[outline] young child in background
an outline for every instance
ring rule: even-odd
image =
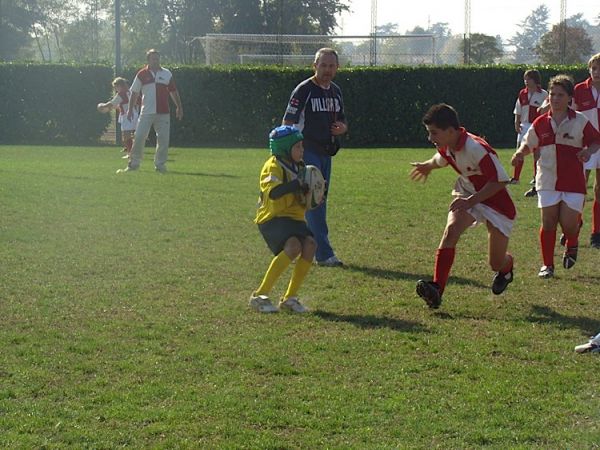
[[[502,166],[496,153],[485,140],[468,132],[460,126],[458,115],[454,108],[446,104],[439,104],[431,107],[424,117],[423,122],[428,132],[428,139],[436,146],[438,151],[430,160],[412,164],[411,178],[416,181],[425,180],[432,170],[450,165],[459,175],[453,191],[454,200],[450,203],[446,226],[436,254],[433,281],[418,280],[416,288],[417,293],[430,308],[438,308],[442,301],[442,296],[455,258],[455,248],[463,232],[468,228],[479,223],[485,223],[488,231],[488,262],[495,273],[491,289],[495,295],[501,294],[513,280],[513,258],[507,251],[509,239],[516,213],[514,204],[506,188],[509,178]]]
[[[139,105],[136,105],[131,118],[128,118],[128,107],[130,95],[129,84],[125,78],[118,77],[113,80],[112,85],[116,92],[114,97],[109,102],[97,104],[99,112],[108,112],[114,109],[119,110],[119,116],[118,121],[121,127],[122,137],[123,152],[127,153],[122,157],[127,160],[130,156],[133,143],[133,139],[139,114]]]
[[[538,274],[540,278],[550,278],[554,276],[554,251],[556,242],[556,230],[559,222],[565,236],[565,250],[563,256],[563,268],[570,269],[575,264],[578,252],[579,222],[585,199],[586,185],[582,162],[587,161],[590,155],[600,148],[600,134],[583,114],[576,112],[569,107],[574,93],[574,85],[572,79],[565,75],[557,75],[550,80],[549,85],[550,112],[537,118],[526,135],[523,142],[512,158],[513,167],[523,162],[524,156],[534,151],[539,151],[538,170],[536,178],[536,187],[538,194],[538,206],[541,210],[542,225],[540,229],[540,240],[543,264]]]
[[[523,77],[525,86],[519,93],[513,112],[515,116],[515,130],[517,134],[517,149],[519,148],[526,133],[535,119],[540,115],[538,110],[544,103],[548,95],[547,91],[541,88],[541,75],[536,69],[526,70]],[[513,169],[513,176],[511,179],[511,184],[518,184],[523,166],[522,163],[517,165]],[[536,190],[534,186],[524,194],[527,197],[532,197],[536,195]],[[537,156],[534,152],[534,177],[533,184],[535,181]]]
[[[303,142],[303,134],[293,126],[283,125],[272,130],[269,136],[271,156],[263,165],[259,179],[260,190],[259,205],[255,220],[263,237],[274,256],[260,286],[252,293],[249,304],[251,308],[264,313],[278,312],[278,308],[272,304],[269,295],[275,283],[291,263],[296,260],[289,285],[279,304],[279,309],[300,313],[306,312],[307,308],[298,300],[297,293],[313,262],[317,245],[305,219],[306,205],[304,194],[308,191],[308,186],[304,183]]]
[[[573,100],[573,109],[582,113],[598,131],[600,128],[600,53],[592,56],[588,62],[589,78],[575,86]],[[584,163],[584,167],[588,176],[590,171],[595,171],[594,192],[594,199],[592,211],[592,230],[590,238],[590,243],[592,248],[600,249],[600,151],[590,156],[590,160]]]

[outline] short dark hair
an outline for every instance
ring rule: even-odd
[[[149,49],[146,53],[146,55],[147,59],[148,59],[150,55],[155,54],[159,56],[160,56],[160,52],[158,50],[154,49]]]
[[[432,105],[422,119],[422,123],[425,125],[433,125],[436,127],[444,130],[450,127],[457,129],[461,128],[458,114],[452,106],[444,103]]]
[[[574,94],[574,80],[569,75],[560,74],[553,77],[549,80],[548,89],[549,90],[554,86],[560,86],[566,91],[568,95],[572,97]]]
[[[320,48],[316,53],[314,59],[314,64],[317,64],[321,56],[326,54],[330,54],[334,55],[336,59],[336,63],[340,64],[339,63],[339,57],[337,51],[332,48],[324,47],[326,48]]]
[[[530,69],[524,72],[524,77],[532,79],[539,86],[541,86],[541,75],[539,71],[535,69]]]

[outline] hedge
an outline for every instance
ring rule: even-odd
[[[444,101],[456,107],[463,123],[469,130],[487,138],[493,146],[514,145],[513,112],[516,95],[523,85],[522,76],[525,66],[443,67],[392,67],[376,68],[364,67],[341,69],[335,79],[343,90],[350,131],[345,141],[347,147],[394,147],[426,145],[426,134],[420,122],[423,114],[431,104]],[[183,101],[185,116],[183,121],[172,120],[171,143],[178,146],[264,146],[269,129],[280,122],[291,91],[298,83],[312,74],[310,68],[246,67],[235,66],[219,67],[180,66],[172,68]],[[0,143],[97,144],[111,117],[96,112],[94,105],[111,97],[112,67],[97,65],[78,65],[0,64],[0,95],[8,106],[0,111]],[[589,76],[585,66],[538,66],[545,84],[551,75],[568,72],[578,82]],[[123,75],[131,80],[137,68],[131,67],[124,70]]]

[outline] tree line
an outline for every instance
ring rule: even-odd
[[[189,43],[193,38],[211,33],[302,34],[330,34],[336,26],[336,16],[349,9],[349,0],[122,0],[120,12],[121,24],[121,53],[124,64],[139,62],[148,46],[158,48],[168,62],[193,63]],[[0,60],[40,60],[44,62],[110,62],[114,60],[115,0],[0,0]]]

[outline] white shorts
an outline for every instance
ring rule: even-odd
[[[472,226],[489,222],[503,234],[509,238],[514,222],[514,221],[496,211],[485,204],[479,203],[466,211],[475,219],[475,221]]]
[[[124,131],[135,131],[136,129],[137,124],[138,120],[138,115],[135,111],[131,120],[127,119],[127,115],[120,114],[118,120],[121,125],[121,130]]]
[[[584,169],[587,170],[593,170],[600,169],[600,150],[595,152],[595,153],[591,155],[589,161],[585,162],[584,165]]]
[[[517,149],[519,148],[527,132],[531,127],[532,123],[521,123],[520,127],[520,131],[517,136]]]
[[[562,201],[570,208],[580,213],[583,211],[585,196],[584,194],[569,192],[565,192],[553,190],[542,190],[538,192],[538,208],[550,207],[558,204]]]

